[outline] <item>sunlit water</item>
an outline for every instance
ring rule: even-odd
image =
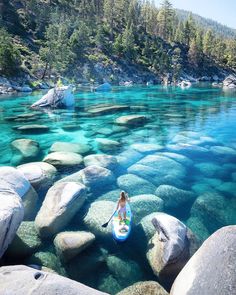
[[[80,92],[76,94],[76,107],[72,110],[58,110],[41,112],[29,110],[29,106],[43,95],[41,94],[0,97],[1,148],[0,153],[0,165],[5,166],[14,165],[13,154],[10,144],[13,140],[21,138],[29,138],[37,141],[40,145],[42,152],[37,160],[42,160],[54,142],[59,141],[87,143],[93,147],[91,153],[102,153],[98,148],[95,138],[105,138],[117,141],[122,145],[118,150],[108,152],[108,154],[117,156],[122,155],[127,151],[134,151],[132,144],[157,144],[163,146],[161,150],[142,154],[142,159],[149,154],[163,155],[168,158],[168,154],[161,154],[167,152],[176,153],[172,158],[178,162],[175,158],[176,154],[186,156],[187,162],[181,164],[186,173],[184,177],[176,175],[174,180],[168,181],[160,176],[159,184],[168,184],[194,193],[195,199],[185,207],[169,208],[164,211],[177,217],[187,224],[198,237],[203,240],[219,227],[236,222],[234,215],[236,206],[236,135],[235,131],[236,121],[236,92],[223,90],[204,85],[200,85],[188,89],[156,87],[148,87],[114,88],[112,92],[102,93]],[[140,256],[139,242],[141,238],[135,228],[137,224],[133,223],[133,234],[125,244],[118,244],[112,240],[112,234],[106,239],[98,238],[94,246],[83,252],[72,262],[64,264],[57,261],[48,265],[63,274],[94,287],[107,292],[114,293],[136,281],[142,280],[155,279],[145,257],[145,249]],[[206,207],[207,212],[199,217],[204,225],[204,230],[200,229],[192,217],[191,207],[197,197],[207,192],[211,192],[222,195],[223,203],[219,203],[220,209]],[[89,205],[96,200],[107,200],[116,201],[119,193],[105,194],[120,188],[115,182],[111,187],[101,187],[90,195],[85,207],[80,215],[84,216]],[[114,120],[121,115],[139,114],[148,116],[148,120],[143,126],[135,126],[118,130]],[[91,116],[88,112],[94,105],[112,104],[127,105],[129,109],[109,114]],[[50,131],[39,134],[23,134],[13,127],[32,124],[48,125]],[[32,118],[12,121],[9,117],[32,112],[37,114],[36,118]],[[76,217],[67,229],[81,230],[85,229]],[[46,252],[46,256],[54,252],[53,244],[49,240],[40,251]],[[114,172],[117,178],[127,173],[128,165],[122,166]],[[70,124],[78,126],[78,130],[70,131],[65,131],[63,127]],[[29,263],[29,257],[25,260],[13,261],[8,257],[5,263]],[[69,171],[62,170],[58,178],[79,170],[76,168]],[[226,147],[226,153],[215,151],[215,146]],[[127,265],[134,263],[132,274],[125,275],[129,270]],[[132,159],[132,152],[129,156],[130,163],[134,164],[141,159]],[[129,191],[130,196],[138,195],[139,188],[135,187],[135,193]],[[143,175],[144,178],[157,187],[157,183]],[[145,192],[145,188],[140,188],[140,194],[150,193],[150,191]],[[212,213],[216,217],[208,220]],[[228,204],[223,211],[222,204]],[[183,148],[187,145],[191,145],[190,149]],[[142,177],[142,171],[137,174]]]

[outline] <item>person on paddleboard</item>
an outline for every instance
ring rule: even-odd
[[[126,194],[123,190],[120,194],[119,200],[118,201],[116,210],[118,210],[118,215],[121,223],[123,220],[125,223],[126,219],[126,203],[129,202],[130,202],[128,195],[129,194]],[[123,219],[122,217],[123,214]]]

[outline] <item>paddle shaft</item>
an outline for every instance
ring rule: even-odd
[[[103,226],[106,225],[107,226],[111,220],[113,216],[114,216],[117,211],[117,208],[113,213],[109,219]]]

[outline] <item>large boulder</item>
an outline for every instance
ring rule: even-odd
[[[152,194],[155,192],[156,188],[153,184],[146,180],[140,177],[133,174],[125,174],[117,178],[117,184],[120,189],[125,191],[129,193],[131,196],[143,194]]]
[[[24,215],[24,210],[23,206],[22,201],[18,194],[9,187],[8,184],[1,181],[0,185],[2,188],[0,191],[0,248],[0,259],[8,247],[8,246],[12,241],[21,222],[22,222]]]
[[[47,94],[45,95],[31,106],[32,108],[43,107],[61,108],[64,107],[70,107],[74,106],[75,100],[74,101],[74,96],[72,92],[72,86],[68,85],[70,86],[66,86],[56,87],[54,88],[49,90]]]
[[[191,216],[198,217],[209,231],[211,233],[223,226],[234,224],[236,223],[236,203],[234,198],[227,198],[221,195],[216,192],[206,192],[198,197],[195,201],[192,207],[191,212]]]
[[[124,168],[126,168],[132,165],[138,161],[142,158],[143,158],[143,154],[140,153],[132,149],[128,149],[124,151],[117,156],[118,163]]]
[[[7,183],[7,189],[9,188],[22,198],[24,209],[24,220],[31,220],[35,215],[36,204],[38,199],[38,195],[37,194],[29,182],[24,176],[21,172],[14,168],[5,166],[6,167],[0,167],[0,183],[3,181],[5,182],[3,183]],[[0,188],[0,192],[4,192],[5,188],[4,184],[0,184]]]
[[[138,195],[130,198],[130,204],[133,212],[135,212],[133,219],[135,223],[136,224],[141,221],[142,218],[154,212],[162,212],[164,208],[164,204],[163,200],[155,195],[149,194],[146,194],[142,195]],[[119,196],[117,193],[117,197]]]
[[[144,115],[125,115],[120,117],[115,120],[115,123],[119,125],[125,125],[132,126],[145,124],[147,121],[147,117]]]
[[[41,237],[46,238],[51,236],[57,233],[65,227],[70,221],[83,204],[86,198],[86,188],[83,184],[70,182],[64,182],[62,183],[58,183],[49,189],[41,208],[36,217],[35,222],[36,228],[38,232]]]
[[[29,139],[17,139],[12,142],[11,145],[13,151],[13,155],[11,161],[11,163],[14,165],[18,165],[27,162],[35,160],[39,154],[40,150],[39,143],[36,141]]]
[[[168,295],[167,291],[157,282],[153,281],[144,281],[142,282],[138,282],[124,289],[118,293],[116,294],[119,295],[145,295],[143,294],[152,295]]]
[[[91,204],[87,209],[87,211],[85,217],[83,218],[83,222],[88,230],[92,232],[95,236],[106,237],[111,236],[111,222],[105,229],[102,225],[107,222],[113,213],[114,212],[116,203],[111,201],[98,201],[91,203]]]
[[[115,182],[115,178],[112,172],[108,169],[98,166],[93,165],[85,168],[60,180],[57,182],[77,182],[82,183],[87,187],[92,190],[94,190],[98,188],[103,188],[110,185]]]
[[[133,283],[141,280],[143,275],[142,270],[139,265],[135,261],[128,259],[125,256],[124,258],[113,255],[109,255],[106,260],[107,266],[109,270],[109,271],[118,282],[121,285],[127,285],[127,276],[129,279],[129,283]]]
[[[223,82],[223,86],[227,88],[236,88],[236,76],[234,75],[231,75],[227,76]]]
[[[18,229],[16,233],[16,235],[9,247],[6,254],[10,257],[16,257],[16,258],[29,256],[33,254],[35,252],[42,246],[42,242],[40,238],[38,236],[37,232],[35,228],[34,222],[30,221],[23,221]]]
[[[156,195],[161,198],[164,202],[164,206],[166,210],[171,210],[180,208],[184,206],[193,202],[195,198],[195,194],[190,191],[179,189],[173,186],[167,185],[160,185],[155,192]]]
[[[189,258],[191,253],[190,244],[190,238],[192,234],[188,230],[184,224],[174,217],[164,213],[157,213],[155,217],[152,218],[152,223],[156,230],[157,231],[154,235],[150,240],[147,254],[147,258],[152,269],[155,275],[164,280],[173,280],[186,263]]]
[[[21,295],[29,294],[32,290],[36,290],[37,295],[51,295],[60,294],[75,295],[79,294],[88,295],[101,295],[106,293],[101,292],[86,286],[82,284],[64,277],[51,273],[40,271],[26,266],[20,265],[16,265],[14,266],[6,266],[0,268],[0,293],[6,294],[6,289],[8,294]]]
[[[153,153],[161,150],[165,147],[162,146],[157,144],[139,143],[135,143],[137,144],[132,144],[131,147],[132,148],[135,150],[140,153],[147,154]]]
[[[171,152],[183,154],[183,155],[195,158],[195,157],[204,158],[209,157],[209,150],[206,148],[200,146],[187,143],[179,143],[177,144],[171,144],[167,145],[167,149]]]
[[[52,165],[44,162],[31,162],[33,163],[24,164],[17,167],[17,169],[21,172],[30,183],[34,189],[38,192],[43,192],[45,191],[52,185],[57,173],[57,169]]]
[[[114,170],[116,168],[118,164],[117,160],[115,156],[113,156],[102,154],[91,154],[93,155],[89,155],[84,158],[84,162],[85,166],[89,166],[93,165],[102,167],[106,168],[110,170]]]
[[[82,164],[83,160],[82,156],[76,153],[72,152],[55,152],[48,154],[43,160],[43,161],[52,165],[58,168],[62,168],[69,167],[77,166]]]
[[[54,243],[57,253],[62,260],[63,261],[68,261],[72,259],[89,246],[94,242],[95,238],[95,237],[92,233],[88,232],[80,231],[76,231],[78,232],[62,232],[56,235],[55,240],[54,238]]]
[[[50,152],[70,152],[77,153],[83,155],[88,153],[91,151],[91,147],[87,144],[81,143],[61,142],[54,142],[50,149]]]
[[[104,138],[96,138],[96,142],[99,149],[104,152],[114,151],[118,150],[121,146],[121,143],[117,141]]]
[[[107,104],[106,105],[102,104],[100,105],[94,105],[89,109],[86,111],[90,114],[95,115],[103,115],[108,114],[115,113],[119,111],[124,111],[129,109],[129,106],[125,105],[121,105]]]
[[[45,125],[33,124],[30,125],[26,125],[14,127],[14,129],[15,129],[21,132],[22,133],[30,134],[34,134],[47,133],[50,129],[51,128]]]
[[[235,294],[236,289],[236,278],[235,274],[236,264],[236,226],[228,226],[220,229],[207,239],[199,249],[188,262],[176,278],[170,292],[171,295],[197,295],[201,294],[214,295],[230,295]]]

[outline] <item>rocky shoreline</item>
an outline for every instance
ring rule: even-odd
[[[0,95],[4,95],[9,94],[20,92],[25,93],[29,93],[33,91],[49,89],[55,87],[49,82],[36,80],[29,77],[21,78],[16,78],[8,79],[4,77],[0,77]],[[187,81],[195,83],[200,82],[213,82],[213,86],[223,86],[226,88],[236,88],[236,76],[232,74],[228,76],[227,73],[222,73],[222,76],[215,75],[211,76],[193,77],[190,75],[183,73],[179,80],[177,84],[182,81]],[[168,85],[172,83],[167,79],[163,79],[157,78],[154,76],[150,76],[148,79],[144,74],[143,78],[142,75],[138,78],[135,76],[128,77],[128,75],[124,81],[124,77],[119,80],[123,82],[126,81],[132,81],[132,83],[141,84],[164,84]],[[89,84],[92,82],[84,80],[83,83],[81,79],[82,84],[79,83],[80,86],[88,86],[94,85],[94,80],[91,85]],[[223,82],[223,84],[219,83]]]

